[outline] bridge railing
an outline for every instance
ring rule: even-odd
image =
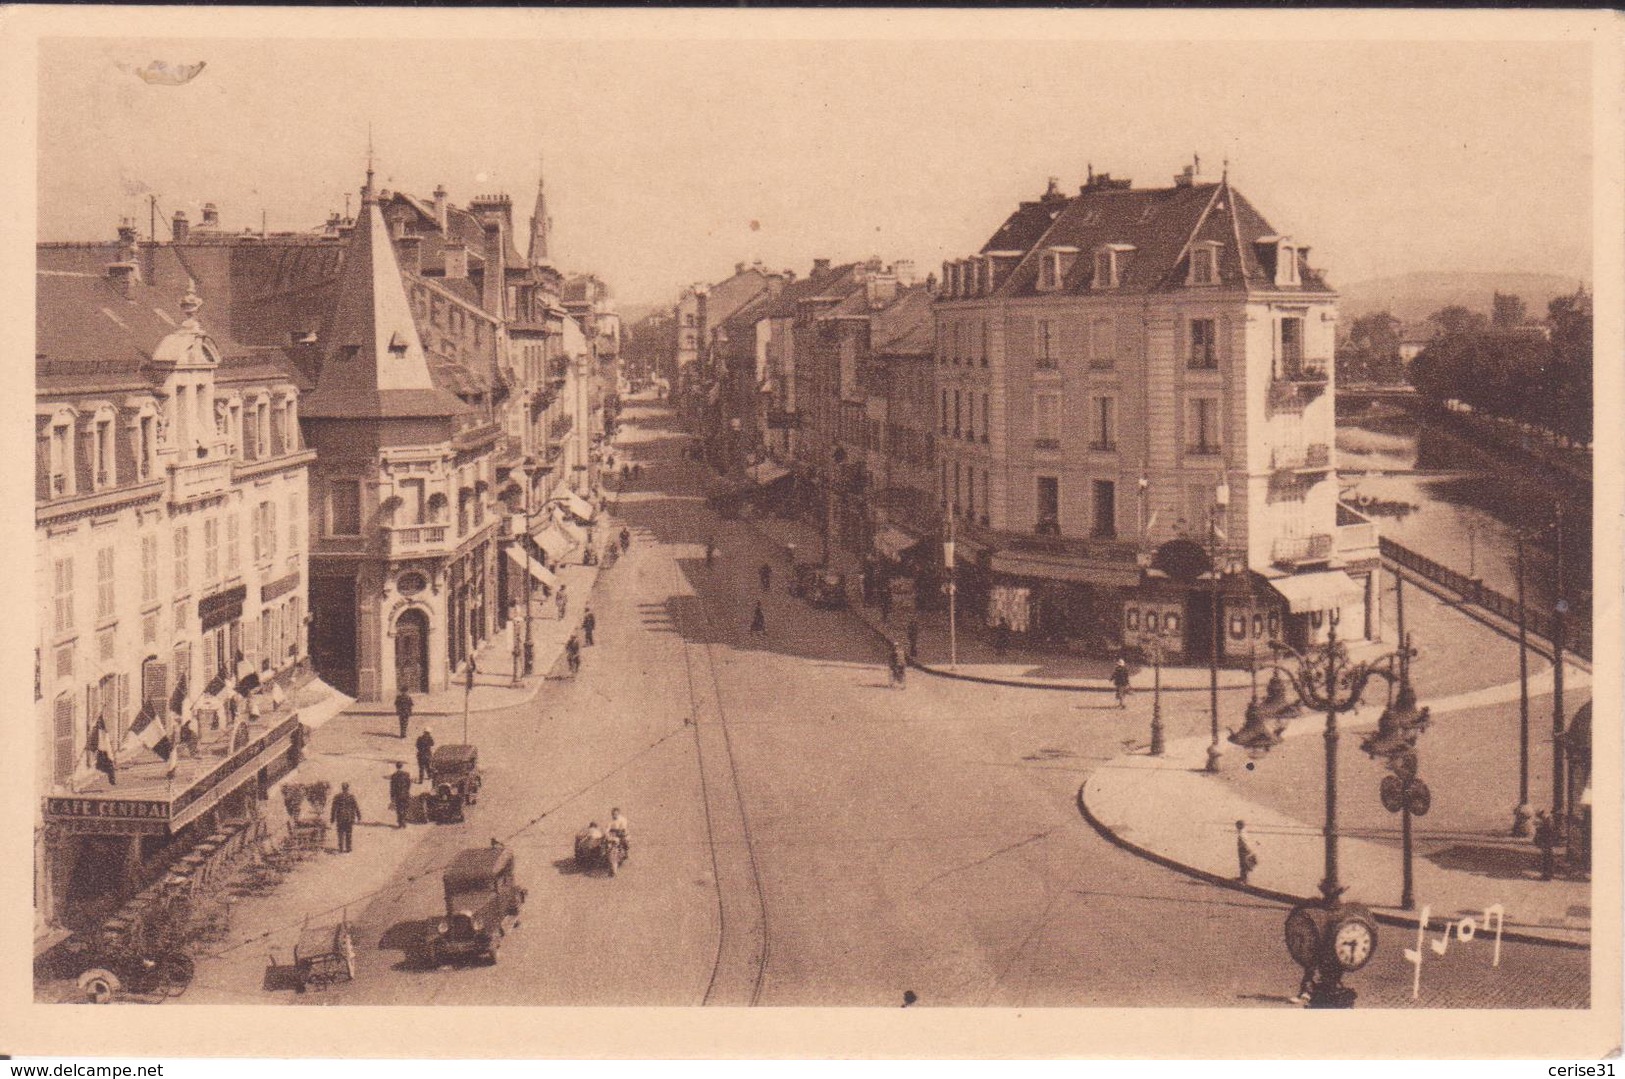
[[[1414,573],[1515,624],[1519,618],[1519,606],[1516,600],[1484,586],[1481,580],[1470,577],[1401,545],[1387,537],[1380,537],[1379,548],[1383,558]],[[1565,647],[1589,661],[1592,657],[1592,635],[1589,619],[1576,613],[1565,620]],[[1528,633],[1549,642],[1554,640],[1556,629],[1556,614],[1525,604],[1524,621]]]

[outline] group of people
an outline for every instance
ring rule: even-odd
[[[348,782],[342,782],[340,791],[331,804],[329,817],[337,832],[337,846],[340,853],[352,852],[354,826],[363,819],[359,803]],[[396,816],[396,828],[405,828],[413,797],[414,778],[406,769],[403,761],[396,761],[387,782],[389,803]],[[418,782],[428,782],[435,741],[431,729],[425,727],[415,741]],[[413,710],[413,698],[403,690],[396,698],[395,705],[400,727],[400,738],[406,739]]]
[[[584,611],[580,634],[572,634],[565,644],[565,652],[567,665],[572,675],[579,673],[581,662],[581,650],[583,646],[583,637],[586,646],[595,646],[595,634],[597,623],[596,616],[590,605]]]
[[[594,820],[578,835],[576,840],[578,849],[586,849],[595,851],[601,848],[606,839],[619,844],[623,859],[629,856],[629,823],[627,818],[618,806],[611,809],[608,828],[601,827],[598,821]]]

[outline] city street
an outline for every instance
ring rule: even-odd
[[[577,680],[549,680],[533,704],[472,719],[488,782],[465,825],[415,827],[414,846],[388,883],[349,908],[360,951],[356,980],[321,993],[271,998],[304,1003],[900,1005],[909,991],[925,1006],[1286,1006],[1300,976],[1281,943],[1284,907],[1162,868],[1109,844],[1079,816],[1076,791],[1088,773],[1143,737],[1151,702],[1141,693],[1121,712],[1102,694],[1062,694],[913,675],[905,691],[889,688],[877,639],[851,614],[813,610],[783,592],[784,564],[747,522],[718,521],[701,496],[707,474],[678,453],[683,442],[667,412],[644,403],[628,409],[620,453],[644,464],[644,480],[612,501],[634,535],[630,556],[602,576],[592,599],[599,630]],[[1416,1001],[1401,931],[1386,929],[1376,961],[1351,979],[1364,1006],[1575,1007],[1586,1004],[1589,955],[1578,951],[1507,942],[1494,969],[1488,947],[1457,948],[1430,961]],[[441,910],[438,869],[459,849],[497,836],[514,847],[529,900],[496,965],[413,971],[393,943]],[[576,873],[568,861],[573,832],[621,805],[632,821],[632,858],[616,879]],[[1196,734],[1207,720],[1199,694],[1181,694],[1164,703],[1170,738]],[[777,565],[771,594],[762,597],[756,571],[768,559]],[[762,599],[767,632],[749,631],[756,600]],[[718,553],[707,568],[703,549],[713,537]]]

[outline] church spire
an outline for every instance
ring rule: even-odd
[[[545,188],[545,179],[542,172],[542,161],[539,153],[538,164],[538,186],[535,206],[532,218],[528,254],[529,261],[534,265],[550,264],[549,237],[552,223],[547,211]]]

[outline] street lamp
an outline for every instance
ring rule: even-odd
[[[1518,614],[1519,684],[1519,793],[1511,833],[1514,837],[1530,836],[1532,811],[1529,801],[1530,714],[1529,707],[1527,620],[1525,585],[1525,553],[1523,532],[1519,531],[1516,536],[1516,579]]]
[[[1214,493],[1214,504],[1209,513],[1209,548],[1211,595],[1210,707],[1211,739],[1207,752],[1206,772],[1217,774],[1222,753],[1219,736],[1218,674],[1221,633],[1219,541],[1222,535],[1218,519],[1227,510],[1230,499],[1230,492],[1225,475],[1221,472]]]
[[[947,589],[949,602],[950,640],[950,669],[957,670],[956,586],[956,576],[954,516],[949,513],[947,536],[943,545],[945,567],[948,575]]]
[[[1356,708],[1371,677],[1383,677],[1391,684],[1404,678],[1394,667],[1407,659],[1410,651],[1403,643],[1398,651],[1365,662],[1350,662],[1346,647],[1337,639],[1338,611],[1327,611],[1328,633],[1325,644],[1304,654],[1280,642],[1270,643],[1278,658],[1270,666],[1284,676],[1304,707],[1325,714],[1325,764],[1324,875],[1319,887],[1323,899],[1294,908],[1287,919],[1287,942],[1295,960],[1318,975],[1309,1004],[1311,1008],[1352,1008],[1356,993],[1340,983],[1344,973],[1364,967],[1376,949],[1376,926],[1368,911],[1355,904],[1342,904],[1338,864],[1337,787],[1338,716]]]
[[[1146,650],[1153,665],[1154,672],[1153,695],[1153,706],[1150,733],[1151,738],[1149,751],[1151,756],[1162,756],[1165,751],[1164,731],[1160,705],[1161,673],[1164,644],[1161,632],[1160,631],[1143,631],[1141,639],[1142,647]]]

